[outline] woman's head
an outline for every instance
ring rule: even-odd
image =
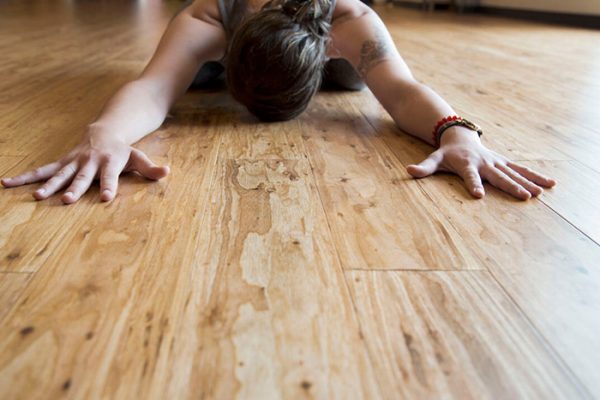
[[[246,106],[250,112],[262,120],[269,121],[289,120],[303,112],[321,84],[323,67],[326,60],[326,48],[330,26],[328,20],[330,0],[271,0],[257,13],[246,19],[234,33],[229,46],[226,75],[229,88],[234,98]]]

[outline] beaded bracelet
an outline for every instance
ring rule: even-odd
[[[482,129],[479,126],[468,120],[456,115],[452,115],[443,118],[442,120],[438,121],[433,130],[432,134],[433,138],[433,142],[436,147],[439,147],[442,134],[450,127],[459,125],[465,127],[478,133],[480,137],[483,133]]]

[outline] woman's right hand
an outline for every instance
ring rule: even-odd
[[[169,174],[169,167],[156,165],[141,151],[116,138],[97,133],[86,133],[84,140],[58,161],[45,165],[11,178],[2,179],[1,184],[9,188],[42,181],[47,181],[33,193],[33,197],[38,200],[46,199],[70,183],[61,199],[66,204],[74,203],[88,190],[95,178],[100,178],[100,200],[105,201],[111,201],[116,196],[119,176],[123,171],[136,171],[143,176],[152,180],[159,180]]]

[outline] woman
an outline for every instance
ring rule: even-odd
[[[385,26],[377,15],[358,0],[196,0],[172,19],[151,60],[138,79],[125,85],[108,101],[97,120],[89,125],[82,142],[60,160],[2,181],[4,186],[11,187],[42,181],[46,181],[33,195],[37,200],[46,199],[70,183],[61,200],[68,204],[77,201],[88,189],[95,178],[100,177],[101,201],[109,201],[116,197],[119,173],[131,169],[152,180],[161,179],[169,173],[168,167],[158,167],[144,154],[130,145],[160,127],[172,104],[193,84],[203,85],[224,72],[232,96],[261,120],[278,121],[292,118],[303,112],[324,80],[347,89],[355,90],[367,85],[401,129],[439,148],[420,164],[406,167],[413,177],[422,178],[439,171],[454,172],[462,177],[469,192],[476,198],[484,197],[483,179],[523,201],[542,192],[542,187],[553,187],[554,181],[515,163],[489,150],[480,143],[478,126],[455,115],[453,110],[439,95],[414,79],[409,69],[397,51]]]

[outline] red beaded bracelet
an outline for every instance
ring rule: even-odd
[[[433,138],[433,142],[436,147],[440,147],[440,142],[441,136],[445,130],[453,126],[460,125],[477,132],[480,137],[483,133],[480,127],[468,120],[456,115],[451,115],[444,118],[437,122],[433,130],[432,134]]]

